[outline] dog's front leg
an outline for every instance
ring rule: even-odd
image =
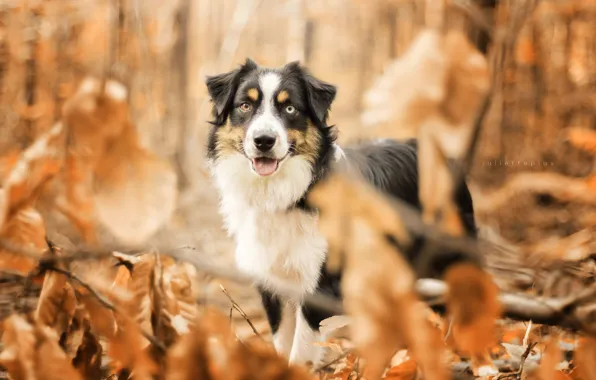
[[[320,333],[318,329],[318,322],[312,318],[308,318],[308,315],[305,316],[305,307],[303,306],[296,309],[296,326],[290,358],[290,364],[304,364],[311,362],[314,367],[318,366],[324,357],[325,349],[321,345],[317,344],[323,342],[325,338]]]
[[[294,302],[280,300],[279,297],[265,290],[260,290],[262,300],[272,332],[274,346],[277,352],[284,357],[289,358],[291,353],[296,325],[296,306]]]

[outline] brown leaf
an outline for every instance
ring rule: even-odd
[[[54,329],[59,336],[67,330],[69,325],[75,314],[76,304],[76,298],[72,286],[68,283],[65,275],[51,271],[45,275],[45,276],[37,307],[35,314],[35,320],[39,323]]]
[[[320,212],[320,229],[330,239],[338,236],[334,227],[342,224],[334,218],[343,218],[343,251],[345,255],[345,266],[342,279],[342,292],[344,296],[344,306],[351,319],[350,328],[352,338],[367,363],[366,371],[368,379],[380,378],[395,351],[402,345],[409,347],[414,357],[423,369],[426,377],[430,379],[446,379],[447,375],[442,358],[444,351],[438,331],[431,326],[426,317],[426,307],[417,300],[414,288],[415,275],[399,251],[385,240],[387,235],[409,238],[403,230],[403,223],[384,198],[364,183],[352,182],[336,175],[314,189],[311,198]],[[338,197],[348,197],[350,202],[343,204],[325,201]],[[370,252],[375,252],[375,260],[370,261]]]
[[[313,380],[303,368],[291,366],[270,347],[264,344],[245,345],[237,341],[229,327],[229,323],[226,316],[214,310],[209,310],[196,321],[191,332],[182,336],[179,341],[168,351],[166,378],[170,380],[189,380],[194,379],[217,380],[262,380],[266,379]]]
[[[127,108],[125,102],[127,91],[121,84],[111,80],[107,81],[105,91],[102,90],[100,81],[94,78],[85,78],[80,84],[75,94],[65,102],[63,109],[63,119],[69,134],[69,145],[66,157],[64,170],[60,178],[64,189],[57,202],[59,208],[73,223],[79,230],[87,242],[94,242],[96,238],[95,234],[93,192],[94,171],[98,163],[104,156],[108,146],[109,140],[117,138],[129,124],[127,118]]]
[[[125,138],[115,141],[108,155],[102,160],[96,171],[95,194],[95,205],[99,219],[106,228],[121,242],[133,245],[143,243],[169,220],[174,211],[177,198],[177,183],[176,174],[168,163],[149,152],[134,145],[126,143]]]
[[[484,355],[495,343],[497,333],[496,328],[496,321],[500,316],[501,308],[497,299],[498,290],[489,275],[476,266],[469,264],[458,264],[449,268],[444,276],[449,288],[447,299],[447,310],[453,321],[452,332],[458,348],[466,353]]]
[[[408,359],[399,365],[393,367],[385,373],[384,379],[401,380],[415,380],[417,373],[417,367],[416,362],[412,359]]]
[[[16,314],[10,316],[3,321],[3,329],[2,342],[3,350],[0,356],[0,365],[5,368],[12,378],[16,380],[35,379],[35,357],[34,359],[36,339],[33,326],[25,319],[21,316]]]
[[[58,123],[46,133],[42,135],[20,155],[17,161],[11,165],[11,170],[7,173],[6,177],[0,178],[2,186],[0,190],[0,231],[6,228],[5,224],[9,222],[12,214],[28,204],[37,196],[45,183],[57,173],[61,166],[62,151],[60,143],[63,129],[62,124]]]
[[[551,335],[547,342],[542,358],[539,368],[537,370],[536,377],[541,380],[558,380],[557,369],[557,365],[562,361],[563,357],[561,350],[560,351],[559,341],[556,335]]]
[[[156,336],[167,343],[172,343],[179,336],[187,333],[196,320],[198,313],[196,302],[196,298],[193,292],[191,278],[196,275],[195,269],[192,265],[185,263],[178,263],[168,256],[162,255],[158,257],[158,265],[155,265],[155,269],[154,276],[155,282],[153,294],[153,320],[157,322],[154,328]]]
[[[12,315],[4,321],[4,333],[2,339],[4,349],[0,355],[0,365],[6,368],[12,379],[18,380],[33,379],[37,380],[82,379],[78,372],[73,368],[67,356],[58,344],[58,336],[50,327],[32,324],[19,315]]]
[[[168,163],[142,148],[134,125],[129,121],[126,88],[119,83],[111,80],[106,83],[106,89],[103,93],[99,80],[88,78],[81,83],[76,94],[64,104],[64,120],[69,129],[70,144],[62,179],[64,194],[59,203],[60,209],[75,225],[87,241],[93,242],[96,238],[95,223],[99,222],[122,243],[139,244],[143,242],[167,221],[173,212],[177,196],[176,175]]]
[[[37,341],[36,346],[35,368],[37,373],[36,379],[41,380],[54,380],[71,379],[75,380],[79,379],[83,380],[79,372],[73,368],[70,360],[58,344],[58,337],[53,330],[45,326],[40,326],[36,328]]]
[[[568,128],[566,131],[568,139],[572,145],[576,147],[592,154],[596,155],[596,131],[591,129],[583,128]]]
[[[106,338],[107,339],[111,339],[115,336],[117,327],[113,312],[105,307],[92,295],[85,292],[81,292],[79,299],[87,311],[89,316],[91,328],[94,333]]]
[[[580,339],[580,342],[577,349],[575,353],[575,359],[577,366],[577,370],[582,380],[596,380],[596,361],[593,359],[596,358],[596,339],[584,337]]]
[[[89,380],[98,380],[102,379],[103,374],[101,369],[103,349],[97,337],[87,330],[84,333],[82,342],[77,351],[76,355],[72,361],[73,365],[79,372],[84,379]]]
[[[5,224],[3,230],[0,234],[0,239],[9,243],[16,248],[21,247],[39,252],[39,259],[47,248],[47,244],[45,239],[46,233],[45,224],[43,219],[39,212],[32,207],[24,207],[17,210],[8,220]],[[0,270],[14,271],[23,275],[29,274],[37,265],[37,259],[0,248]]]

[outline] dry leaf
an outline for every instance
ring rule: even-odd
[[[366,373],[369,379],[380,378],[395,351],[403,345],[410,348],[413,356],[419,363],[428,379],[447,379],[447,372],[443,365],[444,350],[437,330],[432,327],[425,317],[426,308],[418,302],[414,288],[415,275],[400,253],[386,241],[386,235],[401,236],[403,225],[398,217],[383,198],[363,183],[350,182],[336,175],[317,187],[310,196],[313,202],[320,211],[320,229],[329,238],[333,238],[338,221],[332,218],[343,217],[346,228],[343,233],[351,239],[344,242],[345,267],[342,277],[342,293],[344,297],[344,306],[351,320],[350,329],[353,340],[367,364]],[[350,208],[324,201],[330,197],[339,197],[347,195],[350,199]],[[390,217],[379,218],[380,210]],[[375,252],[375,260],[370,260],[370,252]],[[343,214],[332,207],[343,207]]]
[[[103,374],[101,369],[103,349],[97,337],[88,330],[85,330],[84,332],[82,341],[72,361],[73,365],[79,372],[84,379],[89,380],[98,380],[102,379]]]
[[[176,262],[170,257],[161,254],[158,258],[158,265],[155,265],[154,278],[155,280],[153,296],[153,319],[157,325],[154,328],[156,336],[167,343],[171,343],[179,336],[188,333],[198,314],[195,295],[193,294],[192,283],[191,279],[196,275],[195,267],[187,263],[180,263]]]
[[[457,264],[447,270],[445,277],[449,290],[446,301],[448,313],[453,319],[452,333],[458,348],[466,353],[484,355],[495,343],[497,334],[496,329],[496,321],[500,316],[501,308],[497,299],[498,290],[489,275],[476,266],[469,264]]]
[[[6,228],[5,224],[9,222],[13,213],[30,203],[39,193],[45,183],[57,173],[61,166],[62,162],[61,148],[60,143],[62,135],[62,124],[58,123],[46,133],[42,135],[29,147],[23,152],[15,163],[11,165],[11,170],[7,173],[6,177],[0,178],[2,186],[0,190],[0,231]]]
[[[32,324],[22,317],[15,314],[6,319],[3,326],[4,332],[2,339],[4,349],[0,355],[0,365],[6,368],[12,379],[19,380],[31,379],[42,380],[83,379],[72,366],[69,359],[58,343],[58,336],[53,330],[46,326]]]
[[[596,380],[596,360],[593,359],[596,358],[596,339],[584,337],[580,341],[575,354],[575,359],[577,366],[577,370],[582,380]]]
[[[568,128],[566,131],[567,137],[573,146],[574,146],[585,151],[596,155],[596,131],[591,129],[583,128]]]
[[[43,285],[35,314],[35,320],[39,323],[54,329],[59,336],[66,332],[75,314],[76,304],[76,299],[74,290],[67,280],[65,275],[51,271],[45,275]]]
[[[32,207],[24,207],[19,209],[11,216],[5,224],[3,230],[0,234],[0,239],[10,244],[16,248],[21,247],[34,252],[39,252],[39,259],[47,248],[47,244],[45,239],[46,233],[45,223],[39,212]],[[25,255],[0,248],[0,270],[17,272],[22,275],[28,275],[37,265],[37,261],[34,257],[30,257]]]
[[[417,367],[416,362],[412,359],[408,359],[399,365],[391,368],[385,373],[384,379],[401,380],[415,380],[417,373]]]
[[[123,244],[141,244],[167,221],[173,213],[177,196],[177,182],[175,173],[168,163],[142,148],[136,131],[128,116],[127,91],[119,82],[107,81],[105,93],[101,90],[100,81],[88,77],[81,84],[78,91],[64,106],[64,120],[69,129],[71,141],[62,179],[65,187],[65,195],[59,200],[60,209],[75,225],[87,241],[95,241],[95,218]]]
[[[19,315],[13,314],[3,321],[3,329],[2,342],[3,350],[0,356],[0,365],[5,368],[12,378],[16,380],[35,379],[35,359],[34,357],[36,340],[33,327],[29,322]]]

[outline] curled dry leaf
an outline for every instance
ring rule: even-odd
[[[335,227],[340,223],[332,218],[344,217],[343,240],[349,235],[350,239],[342,246],[345,257],[345,267],[342,279],[342,290],[345,308],[351,318],[350,329],[354,342],[367,362],[367,376],[372,379],[380,378],[391,358],[400,345],[407,345],[429,379],[447,379],[447,373],[443,365],[444,351],[437,330],[432,328],[425,315],[426,308],[418,301],[414,289],[415,275],[398,250],[387,242],[386,236],[391,235],[409,239],[401,221],[386,200],[363,183],[352,182],[336,175],[317,187],[311,196],[313,202],[320,211],[320,227],[329,239],[336,237]],[[329,197],[350,196],[349,207],[325,202]],[[375,252],[375,261],[370,260],[370,251]],[[344,207],[344,213],[339,212],[333,207]]]
[[[173,380],[207,379],[212,380],[261,380],[276,379],[303,380],[312,379],[303,368],[288,365],[286,360],[276,354],[275,350],[263,343],[259,344],[245,345],[238,341],[230,330],[228,320],[226,316],[214,310],[207,310],[205,314],[196,321],[190,333],[183,336],[168,352],[166,378]]]
[[[179,336],[188,333],[189,329],[196,320],[198,310],[193,292],[191,279],[195,274],[195,268],[191,265],[187,263],[181,263],[174,261],[170,256],[160,255],[158,265],[155,266],[155,271],[154,275],[155,281],[153,296],[154,321],[156,321],[155,332],[156,336],[166,342],[172,342]]]
[[[497,298],[498,294],[498,289],[488,274],[472,264],[456,264],[447,270],[445,279],[449,287],[447,298],[447,310],[453,321],[452,332],[457,348],[469,354],[484,355],[495,342],[497,336],[496,321],[500,316],[501,308]]]
[[[0,199],[0,232],[4,229],[12,214],[22,207],[30,203],[41,190],[43,185],[59,171],[62,161],[60,145],[63,127],[59,122],[47,132],[42,135],[13,162],[9,158],[7,165],[11,169],[1,178]]]
[[[82,379],[80,375],[72,366],[67,356],[58,343],[58,337],[54,331],[48,327],[31,323],[21,316],[16,314],[9,317],[4,321],[2,342],[4,349],[0,355],[0,365],[6,368],[12,379],[18,380],[33,379],[37,380]]]
[[[130,263],[132,270],[130,270],[125,266],[120,266],[114,285],[118,288],[127,289],[131,297],[125,301],[121,300],[119,303],[123,306],[123,310],[126,314],[127,318],[131,318],[143,331],[153,334],[152,319],[152,303],[153,281],[153,273],[155,265],[155,256],[151,254],[145,254],[138,257],[135,263]],[[150,344],[145,338],[145,346]],[[127,277],[124,271],[130,271]],[[119,320],[117,315],[117,321]]]
[[[418,137],[419,150],[420,198],[423,208],[423,220],[430,224],[439,222],[437,216],[442,215],[441,226],[444,231],[459,235],[463,229],[452,201],[454,188],[446,158],[460,159],[468,149],[473,123],[482,102],[489,89],[489,76],[488,65],[482,54],[460,32],[450,32],[445,36],[434,30],[423,30],[416,38],[405,54],[393,63],[365,95],[365,111],[362,118],[366,125],[383,124],[379,131],[384,137]]]
[[[26,249],[39,252],[39,258],[48,247],[45,239],[46,233],[45,223],[40,213],[32,207],[28,206],[19,209],[11,215],[5,224],[0,236],[0,240],[5,242],[16,248],[22,247]],[[26,256],[17,252],[13,252],[7,249],[0,248],[0,270],[17,272],[22,275],[26,275],[32,271],[37,265],[37,260],[33,257]]]
[[[140,244],[161,227],[173,213],[177,195],[175,172],[166,162],[141,147],[134,125],[128,120],[127,89],[116,81],[109,80],[103,93],[99,80],[87,78],[81,84],[76,94],[64,104],[64,119],[70,134],[70,144],[63,177],[65,195],[61,200],[59,209],[74,222],[86,240],[95,240],[94,216],[112,234],[124,244]]]
[[[35,320],[39,323],[54,329],[59,336],[66,332],[75,314],[76,306],[76,299],[74,290],[67,280],[65,275],[55,272],[48,272],[45,276],[36,311],[35,312]]]
[[[95,203],[98,218],[107,229],[118,239],[122,242],[133,245],[143,243],[164,224],[168,221],[174,211],[177,197],[177,181],[176,174],[168,163],[149,152],[136,146],[127,144],[125,138],[116,141],[109,153],[97,168],[95,187]]]
[[[398,214],[394,212],[392,207],[380,193],[363,181],[357,174],[348,171],[344,174],[333,176],[317,187],[309,195],[309,200],[325,213],[324,217],[319,219],[319,227],[328,240],[328,267],[331,271],[335,271],[341,263],[341,257],[349,227],[348,219],[353,216],[359,216],[364,218],[376,228],[387,236],[392,236],[401,244],[406,245],[410,244],[411,238],[404,224]],[[341,202],[340,199],[348,199],[351,201]]]

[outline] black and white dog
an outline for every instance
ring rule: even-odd
[[[228,231],[236,241],[236,262],[240,269],[261,279],[261,295],[273,333],[275,346],[278,352],[288,357],[291,363],[317,363],[321,358],[321,348],[311,343],[324,339],[318,332],[320,321],[330,316],[303,305],[277,297],[272,279],[280,279],[298,284],[305,294],[322,291],[339,297],[339,277],[327,273],[324,267],[327,245],[325,238],[318,230],[316,212],[309,208],[305,199],[310,189],[333,169],[336,162],[344,160],[354,167],[376,187],[419,208],[416,141],[401,142],[390,140],[373,141],[342,150],[335,143],[335,128],[327,125],[328,114],[337,88],[314,77],[296,61],[278,69],[262,68],[249,59],[245,64],[230,72],[207,78],[207,87],[213,103],[213,119],[208,144],[208,156],[214,178],[221,195],[221,211]],[[464,185],[456,197],[467,231],[475,232],[472,201],[468,189]]]

